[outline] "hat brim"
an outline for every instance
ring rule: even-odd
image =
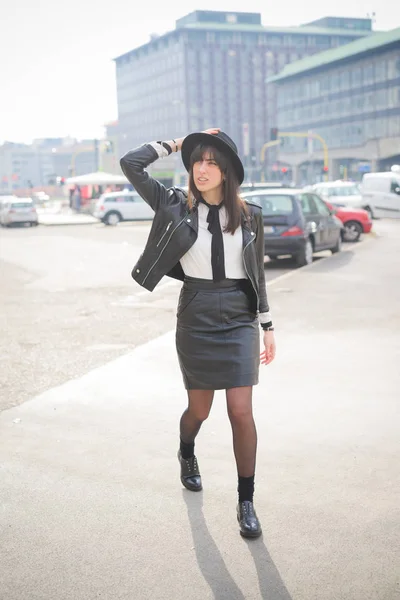
[[[244,170],[243,165],[239,157],[229,145],[215,135],[201,132],[197,133],[193,133],[186,136],[182,144],[181,152],[183,164],[188,172],[190,171],[190,158],[194,148],[198,145],[208,145],[216,148],[225,154],[228,155],[231,161],[237,177],[239,185],[243,184],[244,176]]]

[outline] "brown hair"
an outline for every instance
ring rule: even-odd
[[[206,153],[209,153],[212,158],[216,163],[224,176],[222,191],[223,198],[222,199],[226,209],[228,218],[225,231],[233,234],[241,223],[241,215],[243,210],[248,213],[247,207],[239,195],[239,183],[235,172],[231,162],[227,156],[220,150],[212,146],[202,145],[198,145],[193,149],[190,159],[189,184],[188,205],[191,210],[194,205],[194,199],[199,202],[201,194],[195,185],[193,174],[193,166],[195,162],[201,161]]]

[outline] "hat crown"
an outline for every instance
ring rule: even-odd
[[[237,155],[238,151],[238,150],[236,145],[232,139],[225,133],[221,131],[214,135],[217,138],[224,142],[231,147],[231,148]]]

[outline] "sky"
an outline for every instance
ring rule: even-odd
[[[324,3],[319,0],[275,2],[252,0],[208,0],[201,3],[190,0],[172,0],[168,2],[131,0],[114,0],[102,3],[98,0],[42,0],[38,3],[31,0],[22,0],[14,3],[9,2],[6,11],[2,10],[0,46],[0,143],[7,141],[30,143],[34,138],[71,136],[79,139],[103,137],[105,123],[118,119],[117,108],[114,58],[147,42],[152,33],[162,34],[175,28],[175,20],[195,10],[247,11],[261,13],[263,26],[295,26],[325,16],[363,17],[375,12],[375,30],[387,30],[400,26],[400,3],[389,0],[337,0],[333,3]]]

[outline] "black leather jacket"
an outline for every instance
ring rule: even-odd
[[[132,279],[151,292],[165,274],[183,281],[184,274],[179,261],[195,242],[198,234],[198,213],[196,204],[191,211],[188,206],[186,193],[178,187],[167,188],[149,175],[145,169],[150,164],[159,158],[155,149],[147,143],[125,154],[120,161],[122,171],[137,191],[155,212],[151,230],[144,250],[132,271]],[[242,213],[243,257],[245,269],[252,286],[252,309],[255,314],[269,312],[266,290],[264,268],[264,232],[261,206],[246,200],[249,208],[249,217]]]

